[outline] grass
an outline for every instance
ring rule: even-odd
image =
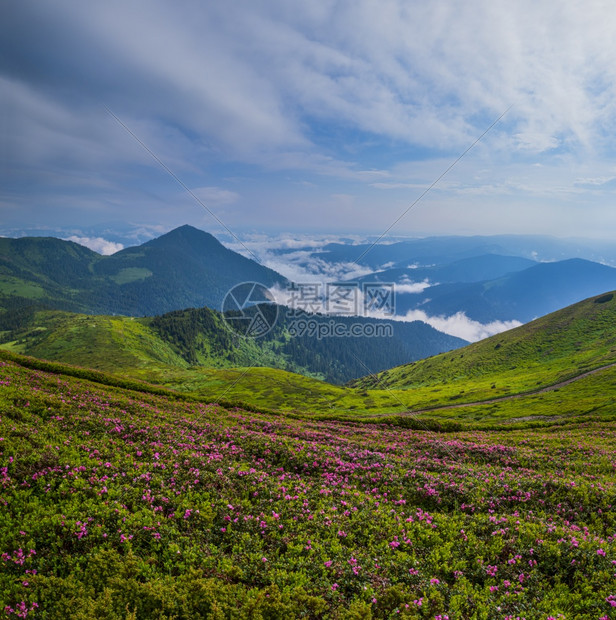
[[[35,283],[23,280],[19,278],[3,275],[5,276],[0,276],[0,296],[13,296],[36,300],[44,297],[46,293],[44,288]]]
[[[119,285],[125,284],[136,281],[144,280],[147,278],[152,276],[153,274],[149,269],[134,267],[122,268],[117,274],[110,276],[110,279]]]
[[[245,368],[213,369],[201,368],[175,372],[165,369],[158,377],[154,374],[148,376],[149,380],[162,383],[177,390],[192,393],[206,400],[216,400],[222,397],[229,400],[235,400],[270,409],[289,412],[306,412],[359,411],[401,411],[406,408],[403,402],[399,401],[394,393],[382,390],[369,392],[329,384],[322,381],[294,373],[270,368],[249,367]]]
[[[126,317],[117,317],[75,314],[56,311],[38,311],[30,328],[21,331],[18,339],[4,343],[0,346],[16,352],[56,361],[66,361],[76,365],[112,372],[124,372],[129,369],[136,375],[145,370],[165,366],[182,368],[187,366],[186,362],[139,320]]]
[[[461,349],[392,369],[352,382],[354,386],[368,388],[422,389],[429,388],[438,389],[441,399],[454,398],[467,401],[528,391],[558,382],[586,371],[616,361],[616,298],[609,294],[584,301],[517,328],[470,345]],[[609,296],[608,301],[596,302]]]

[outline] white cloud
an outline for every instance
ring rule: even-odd
[[[224,245],[238,252],[251,257],[245,249],[249,250],[258,258],[261,263],[283,275],[293,282],[319,282],[323,283],[335,281],[350,280],[372,273],[371,269],[349,262],[341,262],[333,263],[324,259],[319,256],[319,250],[324,246],[330,243],[338,243],[342,241],[341,237],[337,236],[290,235],[286,234],[274,237],[268,237],[264,235],[254,234],[242,236],[243,245],[235,241]],[[362,242],[366,239],[356,236],[345,236],[345,242]]]
[[[289,279],[296,282],[318,282],[349,281],[372,273],[371,269],[349,262],[342,262],[334,263],[326,261],[309,251],[299,251],[292,253],[287,253],[282,256],[263,254],[259,257],[264,265],[279,272]]]
[[[385,182],[380,182],[376,183],[372,183],[371,186],[380,189],[410,189],[417,190],[415,189],[425,190],[427,186],[426,184],[414,183],[392,182],[389,183]]]
[[[116,253],[124,248],[123,244],[110,241],[100,237],[82,237],[74,235],[67,238],[67,240],[77,243],[103,255],[110,255]]]
[[[575,180],[574,184],[579,185],[602,186],[615,180],[616,176],[612,175],[608,175],[610,176],[597,177],[579,178]]]
[[[437,283],[431,283],[427,280],[420,282],[412,282],[409,280],[404,280],[399,283],[395,285],[395,292],[398,294],[406,293],[407,294],[418,294],[429,288]]]
[[[524,132],[522,133],[515,134],[514,137],[521,150],[525,150],[537,153],[557,148],[561,142],[557,138],[543,133]]]
[[[516,320],[506,321],[494,321],[489,323],[483,324],[467,317],[464,312],[458,312],[451,316],[446,317],[442,316],[429,316],[424,311],[418,310],[410,310],[401,320],[409,321],[422,321],[430,325],[436,329],[450,335],[459,337],[471,342],[475,342],[496,334],[522,325],[522,323]]]

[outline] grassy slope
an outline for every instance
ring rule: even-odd
[[[40,358],[118,374],[159,384],[179,391],[193,393],[207,400],[231,400],[244,402],[267,409],[331,411],[334,407],[352,411],[399,411],[407,407],[389,393],[380,391],[371,396],[365,391],[336,386],[312,378],[278,369],[255,366],[280,361],[268,358],[267,352],[259,351],[251,341],[244,341],[246,362],[256,365],[236,369],[213,353],[208,359],[201,356],[199,362],[219,367],[191,367],[148,326],[148,320],[119,317],[81,315],[52,311],[37,312],[32,326],[21,332],[19,339],[0,345],[7,350]]]
[[[189,363],[182,357],[171,343],[165,340],[153,329],[149,318],[137,319],[132,317],[76,314],[58,311],[38,311],[23,329],[14,331],[11,335],[15,340],[5,341],[1,346],[9,350],[37,357],[113,372],[127,372],[133,375],[147,377],[150,372],[160,377],[166,373],[189,368]],[[256,346],[252,340],[240,339],[237,344],[236,356],[241,359],[242,364],[260,366],[285,364],[285,360],[274,354],[270,349]],[[218,351],[214,350],[210,342],[202,338],[203,350],[198,350],[197,364],[214,368],[228,368],[234,366]],[[226,329],[219,319],[219,330]]]
[[[274,369],[260,368],[242,369],[202,369],[198,371],[180,370],[163,372],[157,380],[156,371],[145,375],[151,382],[175,389],[177,395],[188,399],[248,406],[260,410],[274,410],[322,419],[361,420],[368,422],[387,422],[419,429],[438,428],[460,428],[460,423],[470,428],[491,428],[495,425],[511,429],[523,427],[565,424],[584,419],[610,420],[616,416],[616,368],[609,368],[553,391],[539,394],[532,394],[498,402],[475,405],[452,405],[435,399],[433,405],[438,408],[411,415],[400,413],[416,406],[407,396],[414,393],[404,390],[375,390],[363,391],[335,386],[294,374]],[[131,378],[144,378],[144,373],[97,373],[53,362],[49,363],[7,352],[0,351],[0,357],[38,369],[92,379],[105,385],[117,385],[159,393],[161,388],[131,382]]]
[[[249,368],[210,369],[202,368],[176,372],[167,370],[158,376],[150,375],[149,380],[162,383],[177,390],[189,392],[209,401],[216,401],[220,398],[248,403],[256,407],[292,412],[302,411],[335,414],[342,412],[357,413],[376,413],[405,411],[408,407],[407,403],[399,398],[396,392],[385,390],[368,391],[333,385],[325,382],[282,370],[270,368],[247,367]]]
[[[616,296],[602,303],[596,302],[612,295],[608,294],[583,301],[519,327],[458,350],[385,371],[374,376],[357,380],[353,385],[364,388],[407,389],[424,393],[428,390],[438,390],[443,399],[464,400],[490,398],[527,391],[555,383],[581,373],[616,361]]]
[[[197,355],[199,366],[191,366],[150,327],[150,319],[135,319],[128,317],[92,316],[53,311],[39,311],[19,333],[18,339],[2,343],[1,347],[14,352],[114,373],[159,384],[184,392],[191,392],[213,401],[222,398],[245,402],[263,408],[289,411],[302,410],[329,412],[334,408],[347,411],[376,412],[405,410],[409,405],[390,392],[380,390],[373,393],[330,384],[308,376],[267,367],[269,365],[285,366],[285,359],[274,352],[274,345],[258,347],[253,340],[240,339],[236,355],[244,367],[238,368],[218,352],[207,347]]]
[[[3,348],[16,352],[56,361],[65,361],[77,365],[112,372],[125,372],[129,369],[133,375],[138,376],[154,369],[168,366],[187,367],[186,362],[167,344],[159,338],[140,320],[126,317],[94,316],[68,313],[56,311],[42,311],[36,313],[30,327],[22,331],[17,340],[3,344]]]

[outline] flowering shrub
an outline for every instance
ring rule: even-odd
[[[612,618],[616,607],[615,423],[579,423],[546,430],[435,433],[381,425],[284,418],[98,385],[4,362],[0,366],[0,609],[7,618],[397,618]]]

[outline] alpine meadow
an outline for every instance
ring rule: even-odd
[[[605,0],[333,1],[246,0],[172,3],[168,0],[21,0],[0,6],[0,618],[14,620],[616,620],[616,50],[616,6]]]

